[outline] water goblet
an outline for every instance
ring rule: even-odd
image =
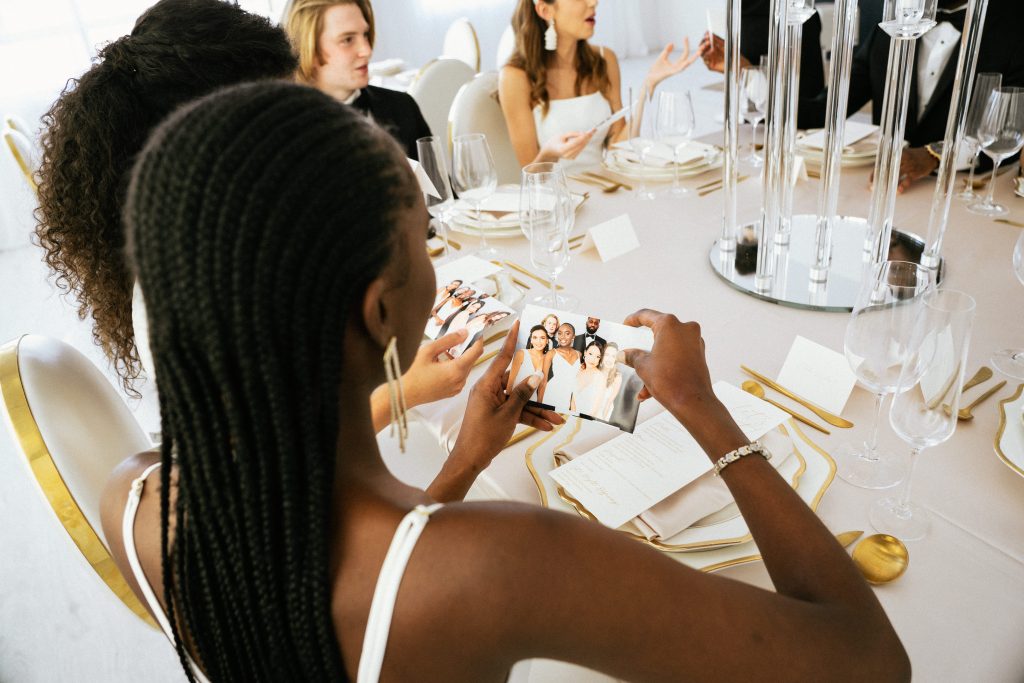
[[[978,136],[980,125],[987,103],[992,92],[1001,86],[1002,73],[979,73],[976,77],[970,105],[965,125],[963,141],[972,154],[969,176],[966,180],[963,189],[955,196],[961,201],[973,201],[981,198],[974,190],[974,178],[978,159],[981,152],[981,148]]]
[[[452,178],[454,190],[474,208],[480,243],[476,254],[482,259],[495,259],[500,257],[498,250],[488,244],[485,229],[481,220],[481,203],[495,192],[497,185],[497,174],[491,153],[484,134],[476,133],[456,136],[453,141],[453,161]]]
[[[437,194],[424,192],[424,199],[428,212],[441,228],[441,237],[444,244],[444,260],[450,256],[450,247],[448,237],[448,229],[452,207],[454,203],[446,159],[444,138],[436,136],[430,136],[417,139],[416,143],[420,167],[430,180]]]
[[[992,354],[991,361],[998,372],[1018,380],[1024,380],[1024,349],[1005,349]],[[1013,270],[1018,280],[1024,285],[1024,232],[1022,232],[1015,245],[1012,257]]]
[[[918,456],[923,449],[940,444],[952,436],[956,428],[975,306],[974,299],[965,293],[949,290],[930,290],[923,298],[923,305],[908,346],[909,352],[902,369],[890,411],[890,422],[897,435],[911,446],[909,469],[898,496],[890,496],[877,501],[870,507],[869,518],[876,529],[908,541],[919,540],[927,534],[930,524],[927,511],[910,501],[911,479]]]
[[[759,125],[764,119],[768,92],[767,67],[765,63],[761,65],[744,67],[741,73],[741,84],[743,99],[746,105],[745,118],[753,124],[750,151],[743,159],[758,168],[763,165],[763,157],[756,152],[757,133]]]
[[[861,384],[875,395],[874,419],[866,441],[843,443],[834,453],[839,476],[846,481],[861,488],[882,489],[896,485],[903,479],[908,465],[906,458],[894,454],[881,452],[878,446],[878,431],[885,397],[895,391],[908,350],[907,346],[924,294],[933,284],[931,272],[917,264],[899,261],[891,261],[875,265],[866,273],[845,332],[844,351],[851,368]]]
[[[990,96],[979,129],[978,135],[982,150],[993,160],[993,171],[990,176],[986,198],[980,202],[970,205],[968,210],[976,214],[987,216],[1003,216],[1009,213],[1007,208],[993,202],[996,173],[1003,159],[1017,153],[1024,145],[1024,88],[1009,87],[996,89]]]
[[[655,119],[656,135],[660,142],[669,146],[672,151],[674,174],[672,193],[676,195],[687,195],[693,192],[680,185],[679,173],[680,155],[689,143],[695,127],[695,118],[690,92],[677,92],[663,91],[659,93]]]
[[[570,310],[577,307],[579,302],[574,296],[558,292],[557,277],[568,264],[570,258],[568,240],[574,221],[574,206],[563,171],[558,164],[544,162],[527,165],[523,170],[520,191],[520,218],[523,231],[529,239],[531,264],[545,274],[549,281],[550,291],[534,298],[533,303],[557,310]]]

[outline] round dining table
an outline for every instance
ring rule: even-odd
[[[1024,681],[1024,474],[1005,465],[994,449],[1002,400],[1016,392],[1020,382],[1010,379],[1004,388],[974,411],[975,419],[960,422],[951,440],[923,451],[915,470],[911,498],[930,512],[931,532],[922,540],[908,543],[910,565],[901,579],[874,588],[910,655],[916,681]],[[640,247],[604,263],[596,251],[575,249],[558,282],[581,301],[576,312],[618,322],[639,308],[654,308],[701,324],[711,377],[738,385],[746,378],[741,363],[775,378],[797,334],[841,353],[849,313],[805,310],[762,301],[728,286],[711,268],[708,254],[723,225],[723,191],[695,192],[722,171],[711,171],[682,183],[693,191],[681,197],[670,194],[664,184],[654,200],[639,200],[627,189],[606,193],[596,186],[570,180],[572,190],[590,195],[576,215],[574,235],[610,219],[628,214]],[[1024,347],[1024,288],[1011,271],[1011,253],[1023,228],[974,215],[954,198],[944,245],[943,287],[966,291],[977,303],[966,377],[985,364],[995,350]],[[386,462],[402,479],[425,487],[446,455],[437,440],[449,444],[469,388],[455,400],[414,410],[411,441],[403,455],[385,430],[379,439]],[[539,494],[523,457],[541,435],[532,434],[503,450],[479,479],[470,497],[508,499],[540,505]],[[817,504],[817,514],[834,533],[857,530],[875,534],[868,517],[868,506],[891,492],[858,489],[836,476]],[[874,395],[860,387],[854,389],[841,415],[856,424],[852,429],[833,429],[830,436],[803,430],[826,454],[846,441],[865,439],[873,417]],[[925,178],[897,198],[895,221],[896,228],[922,236],[926,233],[935,180]],[[839,214],[866,217],[870,202],[870,167],[842,169]],[[522,681],[609,681],[600,674],[563,664],[536,661]],[[739,221],[756,221],[762,204],[758,169],[743,165],[738,190]],[[718,569],[722,575],[771,590],[772,584],[762,562],[751,561]],[[1010,219],[1024,224],[1024,200],[1013,195],[1012,173],[997,177],[996,200],[1010,208]],[[528,240],[520,236],[494,240],[506,259],[541,274],[530,262]],[[795,212],[815,214],[820,181],[810,177],[795,186]],[[892,431],[885,411],[880,432],[880,445],[891,450],[909,449]],[[531,451],[534,461],[550,463],[552,440]],[[476,238],[453,232],[462,254],[472,253]],[[770,392],[773,397],[800,411],[802,407]],[[545,289],[531,279],[533,297]],[[1003,378],[997,376],[973,392],[979,392]],[[756,557],[756,547],[750,542],[744,555]],[[681,618],[701,619],[683,609]],[[494,341],[484,351],[498,349]]]

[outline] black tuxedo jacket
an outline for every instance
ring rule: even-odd
[[[389,132],[405,150],[407,156],[418,161],[416,139],[433,135],[414,99],[406,93],[374,86],[368,86],[361,91],[359,96],[351,105],[370,115],[376,123]]]
[[[759,64],[760,58],[769,52],[769,36],[771,19],[770,0],[741,0],[741,29],[740,48],[742,56],[755,65]],[[815,98],[825,87],[823,59],[820,43],[822,26],[820,16],[816,13],[803,24],[803,34],[801,46],[800,79],[799,93],[801,98]]]
[[[581,356],[585,350],[585,334],[581,334],[574,337],[573,348],[580,352]],[[603,350],[606,343],[605,339],[597,335],[593,335],[594,339]]]
[[[1024,50],[1021,46],[1021,35],[1024,30],[1024,0],[990,0],[979,50],[976,73],[998,72],[1003,74],[1003,86],[1024,86]],[[890,38],[878,25],[857,50],[852,67],[848,111],[851,115],[871,100],[873,122],[877,124],[881,121]],[[959,55],[959,47],[952,54],[922,115],[918,118],[918,91],[916,67],[913,67],[905,138],[913,148],[943,140],[950,110],[953,86]],[[812,100],[801,99],[798,124],[802,129],[824,126],[826,94],[822,94]],[[940,10],[936,21],[949,21],[962,33],[966,12],[945,13]],[[920,53],[915,49],[915,62]]]

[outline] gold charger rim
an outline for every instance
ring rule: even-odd
[[[1007,425],[1007,417],[1009,406],[1020,398],[1024,392],[1024,383],[1021,383],[1013,394],[999,403],[1000,420],[994,441],[994,447],[995,451],[1001,460],[1012,470],[1024,478],[1024,470],[1010,459],[1002,450],[1001,444]]]

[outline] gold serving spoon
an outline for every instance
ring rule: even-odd
[[[829,436],[830,431],[820,426],[809,419],[782,405],[766,397],[763,387],[757,382],[753,380],[748,380],[741,383],[741,388],[745,391],[765,401],[789,414],[799,421]]]
[[[863,539],[853,550],[852,559],[854,563],[868,582],[875,585],[879,585],[891,582],[900,577],[906,570],[909,564],[909,553],[906,547],[899,539],[887,534],[874,534]]]

